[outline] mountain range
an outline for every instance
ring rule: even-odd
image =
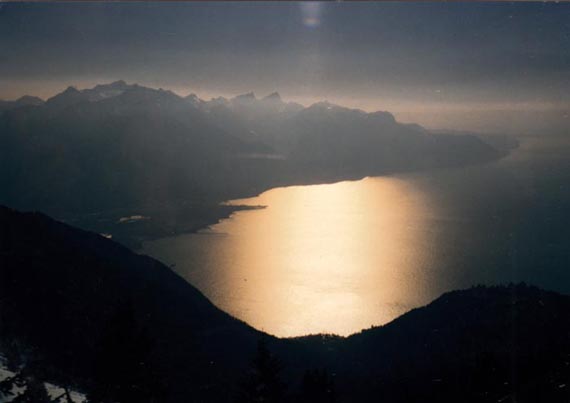
[[[32,97],[0,102],[0,148],[10,151],[0,154],[0,203],[21,209],[38,209],[61,217],[63,213],[93,213],[115,209],[189,202],[216,202],[256,194],[268,188],[283,185],[327,182],[381,174],[485,162],[505,155],[506,151],[492,146],[471,134],[433,133],[417,125],[399,123],[389,112],[369,113],[324,102],[305,107],[296,103],[283,101],[277,92],[259,100],[252,92],[229,99],[220,97],[205,101],[192,94],[184,98],[170,91],[117,81],[82,90],[71,87],[45,101]]]

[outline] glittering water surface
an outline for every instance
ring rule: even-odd
[[[385,323],[411,309],[425,304],[446,291],[482,283],[489,284],[522,280],[560,291],[570,291],[570,276],[567,272],[570,237],[564,219],[568,218],[570,195],[565,187],[570,169],[567,142],[547,144],[530,139],[507,159],[486,165],[405,175],[369,178],[358,181],[321,185],[275,188],[253,198],[231,201],[235,204],[262,205],[267,208],[240,212],[205,231],[145,243],[142,251],[174,266],[175,270],[197,287],[219,307],[257,328],[279,336],[294,336],[323,332],[347,335],[368,327]]]

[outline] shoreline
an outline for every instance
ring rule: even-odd
[[[232,200],[237,202],[247,199],[258,197],[262,194],[273,189],[301,186],[324,185],[345,182],[353,182],[374,177],[387,177],[400,175],[435,172],[472,166],[484,165],[497,162],[509,156],[520,147],[516,147],[510,150],[501,152],[493,157],[482,160],[423,169],[415,167],[410,169],[343,175],[320,175],[309,178],[290,178],[244,191],[229,192],[215,200],[199,202],[183,201],[172,204],[161,204],[150,207],[116,209],[109,211],[77,215],[62,214],[58,219],[66,223],[91,231],[98,233],[123,245],[134,251],[142,249],[142,243],[185,234],[195,234],[213,226],[241,211],[261,209],[267,207],[256,205],[232,204]]]
[[[288,182],[285,184],[275,184],[266,188],[264,187],[258,190],[222,201],[212,208],[215,210],[219,208],[225,208],[229,209],[225,213],[217,215],[211,220],[206,220],[198,224],[189,226],[182,223],[181,228],[169,233],[162,233],[148,234],[141,236],[143,234],[134,235],[135,243],[128,239],[126,246],[136,251],[141,249],[142,243],[180,235],[191,234],[196,234],[203,230],[207,229],[229,218],[233,215],[242,211],[254,210],[266,208],[268,206],[236,204],[230,204],[234,201],[240,201],[258,197],[262,194],[271,190],[279,188],[300,187],[306,186],[329,185],[345,182],[357,182],[367,178],[382,177],[390,177],[402,175],[422,173],[426,174],[445,170],[456,169],[471,166],[482,166],[499,161],[513,154],[509,152],[497,158],[477,162],[445,167],[438,167],[422,170],[416,169],[379,173],[369,175],[357,176],[351,175],[343,176],[327,179],[320,179]],[[125,244],[121,239],[114,239],[119,242]]]

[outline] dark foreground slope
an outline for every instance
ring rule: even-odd
[[[340,348],[339,355],[350,367],[339,364],[338,372],[348,384],[346,393],[354,397],[382,396],[382,400],[392,402],[458,401],[467,402],[538,402],[567,401],[570,396],[568,388],[570,380],[570,298],[524,285],[514,285],[507,287],[477,287],[467,290],[446,293],[426,307],[414,310],[383,327],[364,331],[345,340]],[[374,379],[367,379],[366,374],[374,374]]]
[[[110,373],[124,362],[124,354],[141,351],[140,339],[148,340],[149,349],[140,360],[160,385],[158,401],[173,402],[208,401],[233,401],[248,363],[262,334],[217,309],[194,288],[157,261],[135,254],[111,241],[92,233],[78,230],[37,213],[22,213],[0,207],[0,346],[6,355],[19,355],[21,360],[34,361],[44,377],[86,391],[94,388]],[[289,401],[331,401],[331,394],[305,393],[301,380],[308,369],[325,368],[334,383],[336,401],[438,402],[568,402],[570,382],[570,297],[521,285],[494,288],[482,287],[447,293],[426,307],[414,310],[385,326],[367,330],[347,338],[317,336],[293,339],[276,339],[265,335],[269,348],[281,359],[284,369],[281,375],[288,387],[283,399]],[[115,349],[107,361],[102,360],[109,352],[103,349],[107,335],[125,334],[113,328],[119,318],[119,329],[126,323],[136,323],[138,335],[124,345],[114,343]]]
[[[185,393],[195,398],[212,384],[219,388],[204,392],[213,397],[228,390],[229,386],[216,383],[233,380],[233,375],[245,366],[255,348],[260,333],[214,307],[201,293],[159,262],[151,258],[134,254],[126,248],[93,233],[85,232],[55,221],[39,213],[19,213],[6,208],[0,208],[0,328],[3,341],[14,340],[30,348],[31,354],[52,367],[64,369],[63,373],[82,387],[88,386],[97,365],[96,358],[108,327],[126,307],[132,307],[136,321],[149,337],[152,345],[152,364],[162,376],[172,394]]]

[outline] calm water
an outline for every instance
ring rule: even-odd
[[[146,243],[142,251],[171,265],[222,309],[258,328],[278,336],[293,336],[322,332],[346,335],[374,325],[383,324],[415,307],[424,305],[446,291],[482,283],[489,284],[523,280],[557,291],[570,292],[570,219],[570,143],[562,138],[539,139],[527,138],[519,149],[506,159],[488,165],[416,174],[371,178],[327,185],[303,186],[272,189],[254,198],[232,201],[237,204],[264,205],[264,209],[240,212],[206,231]]]

